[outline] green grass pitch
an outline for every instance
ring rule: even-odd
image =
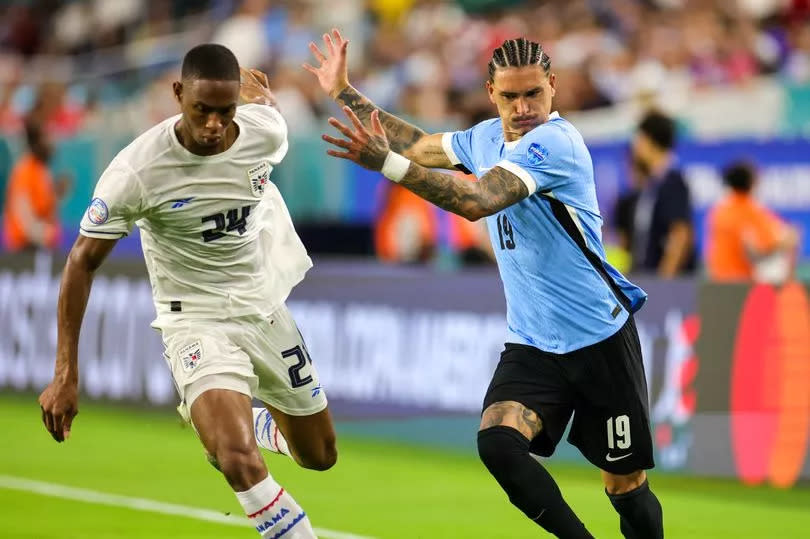
[[[298,469],[288,458],[268,454],[266,459],[273,476],[295,496],[317,528],[381,539],[524,539],[547,536],[513,507],[474,455],[401,445],[348,436],[339,439],[340,457],[336,468],[322,473]],[[207,464],[193,431],[180,425],[179,419],[168,413],[83,403],[70,440],[61,446],[52,441],[42,426],[34,395],[0,395],[0,423],[4,440],[0,444],[0,475],[34,480],[240,515],[240,508],[223,479]],[[650,483],[663,503],[667,538],[810,538],[810,490],[806,485],[786,491],[764,487],[748,488],[727,480],[699,479],[654,472]],[[40,539],[155,538],[244,538],[259,537],[250,529],[194,519],[49,496],[0,486],[0,537]],[[566,498],[597,538],[620,538],[618,518],[602,491],[598,471],[581,466],[556,464],[548,463]]]

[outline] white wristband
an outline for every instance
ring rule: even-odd
[[[407,173],[411,163],[411,161],[405,157],[390,150],[385,159],[381,172],[384,176],[395,183],[399,183],[404,178]]]

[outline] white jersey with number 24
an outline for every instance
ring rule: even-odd
[[[81,234],[92,238],[115,239],[128,235],[134,223],[140,228],[142,247],[151,283],[157,315],[155,326],[159,327],[169,319],[186,318],[226,318],[250,314],[269,314],[281,305],[312,264],[294,228],[286,206],[277,188],[270,180],[270,172],[284,157],[288,148],[286,122],[274,107],[250,104],[238,107],[234,121],[240,132],[229,150],[213,156],[194,155],[181,145],[174,130],[180,115],[167,119],[141,135],[115,157],[98,181],[93,198],[81,222]]]

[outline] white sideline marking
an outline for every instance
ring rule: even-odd
[[[248,527],[252,524],[244,516],[228,515],[217,511],[174,504],[148,499],[125,496],[18,477],[0,474],[0,488],[28,492],[53,497],[98,504],[177,516],[241,527]],[[374,539],[369,537],[320,528],[314,528],[315,533],[322,539]]]

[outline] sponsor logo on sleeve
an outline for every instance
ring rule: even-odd
[[[548,157],[548,150],[543,145],[536,143],[532,143],[528,149],[528,159],[531,164],[535,165],[539,165],[543,163]]]
[[[262,161],[262,162],[248,170],[247,173],[254,196],[260,197],[264,195],[265,188],[269,182],[270,168],[270,164],[266,161]]]
[[[198,365],[202,358],[202,349],[200,341],[197,341],[183,348],[179,351],[179,355],[183,369],[188,372],[193,371]]]
[[[93,199],[88,207],[87,212],[88,219],[93,223],[99,225],[103,224],[108,220],[109,214],[108,208],[105,202],[100,198],[97,197]]]

